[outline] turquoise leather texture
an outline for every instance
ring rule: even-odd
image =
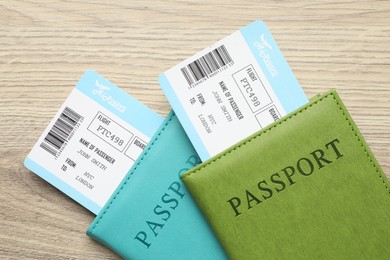
[[[225,253],[179,177],[180,174],[185,172],[197,165],[200,161],[194,149],[175,115],[172,111],[164,121],[162,125],[127,175],[88,229],[87,234],[98,241],[104,244],[123,257],[129,259],[227,259]]]
[[[211,225],[230,258],[235,259],[390,259],[390,194],[389,183],[387,179],[335,90],[314,98],[304,106],[193,169],[182,175],[182,179]]]

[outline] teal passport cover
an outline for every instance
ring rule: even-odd
[[[308,104],[241,142],[182,175],[182,179],[211,225],[229,257],[233,259],[390,259],[390,196],[389,184],[380,167],[335,90],[325,94],[316,97]]]
[[[138,259],[226,259],[225,253],[179,177],[179,175],[199,164],[200,160],[180,124],[175,114],[171,112],[122,182],[88,229],[87,234],[98,241],[104,244],[125,258]]]

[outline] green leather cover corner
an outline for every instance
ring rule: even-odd
[[[175,114],[171,112],[144,150],[127,175],[88,229],[87,234],[127,259],[227,259],[224,251],[179,177],[180,173],[186,172],[201,162],[186,135]]]
[[[335,90],[316,97],[310,103],[220,154],[182,175],[183,181],[206,217],[230,258],[237,259],[390,259],[390,193],[388,181]]]

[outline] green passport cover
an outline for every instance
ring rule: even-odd
[[[181,181],[179,175],[199,164],[200,160],[175,114],[171,111],[122,182],[90,226],[86,234],[104,244],[120,255],[127,259],[227,259],[224,251],[208,225],[202,214]]]
[[[230,258],[235,259],[288,259],[292,258],[307,259],[353,259],[360,258],[377,259],[390,258],[390,227],[388,222],[390,218],[390,193],[388,181],[335,90],[314,98],[306,105],[220,154],[182,175],[182,179],[210,224]]]

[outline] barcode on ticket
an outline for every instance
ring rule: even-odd
[[[232,62],[233,62],[230,55],[224,45],[222,45],[196,60],[181,69],[183,75],[190,86],[204,78],[208,77],[219,69],[223,67]]]
[[[66,106],[65,108],[56,121],[40,145],[41,149],[42,148],[54,156],[56,155],[66,141],[67,141],[75,127],[82,117],[77,113],[73,110]]]

